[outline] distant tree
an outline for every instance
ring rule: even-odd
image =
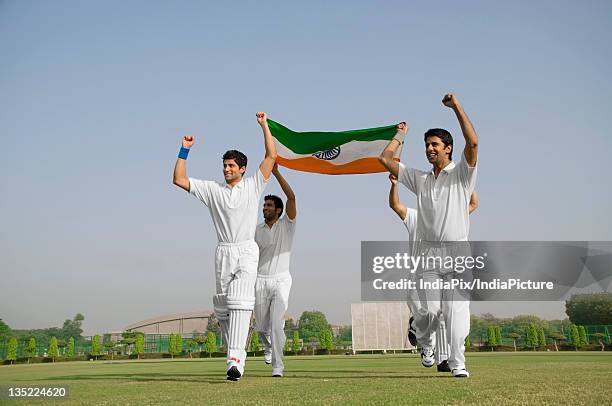
[[[558,353],[558,343],[566,341],[566,337],[562,334],[557,332],[552,334],[551,337],[553,339],[555,347],[555,349]]]
[[[59,354],[58,351],[58,341],[56,337],[51,337],[50,343],[49,344],[48,355],[52,360],[52,362],[55,362],[55,358],[57,358]]]
[[[577,326],[573,323],[570,328],[570,341],[573,346],[574,345],[576,352],[581,345],[581,342],[579,332]]]
[[[299,351],[299,333],[297,330],[293,332],[292,347],[292,351],[293,351],[295,355],[297,355]]]
[[[24,351],[28,359],[27,363],[30,363],[30,358],[36,356],[37,354],[37,348],[36,341],[34,337],[30,337],[25,346]]]
[[[12,332],[9,326],[1,319],[0,320],[0,343],[4,343],[5,342],[12,336]]]
[[[566,301],[566,312],[571,322],[577,325],[608,325],[612,324],[612,293],[595,293],[593,294],[580,294],[572,295],[570,299]]]
[[[199,348],[200,353],[201,352],[203,351],[202,346],[206,343],[207,339],[207,337],[202,335],[195,336],[194,341],[198,344]]]
[[[171,358],[173,358],[176,352],[176,346],[175,333],[174,335],[173,333],[168,336],[168,351],[171,356]]]
[[[465,340],[465,348],[467,349],[471,348],[472,344],[471,342],[470,335],[468,334]]]
[[[534,350],[535,350],[538,345],[539,340],[538,339],[538,335],[536,327],[533,323],[528,326],[527,333],[526,345]]]
[[[91,355],[95,356],[99,356],[101,353],[102,348],[101,339],[100,335],[94,335],[91,340]]]
[[[134,351],[137,355],[137,359],[140,359],[140,355],[144,353],[145,349],[145,337],[143,333],[138,332],[135,336],[134,349]]]
[[[497,345],[497,338],[496,331],[494,326],[489,326],[487,329],[487,340],[489,345],[491,349],[491,351],[494,351],[494,347],[498,346]]]
[[[206,350],[209,355],[209,357],[211,357],[213,353],[217,352],[217,341],[215,333],[213,331],[209,331],[207,334],[206,345]]]
[[[11,337],[8,341],[7,348],[7,352],[6,359],[11,362],[12,365],[16,360],[17,358],[17,347],[18,343],[16,338],[15,337]]]
[[[179,355],[182,351],[182,339],[181,335],[177,334],[171,334],[169,338],[169,351],[171,355],[172,359],[175,355]]]
[[[542,346],[546,346],[547,342],[546,341],[545,331],[543,327],[540,327],[539,331],[538,329],[538,337],[539,345]]]
[[[496,338],[496,342],[497,346],[501,346],[502,345],[502,341],[501,328],[498,326],[496,326],[495,329]]]
[[[254,353],[260,350],[260,345],[259,334],[255,331],[253,331],[253,333],[251,336],[250,347],[250,351],[252,351]]]
[[[605,351],[605,345],[603,341],[606,337],[607,336],[603,333],[599,332],[593,334],[593,337],[597,340],[601,347],[601,351]]]
[[[332,332],[328,329],[327,329],[320,333],[319,340],[321,348],[322,349],[330,351],[333,349],[333,337]]]
[[[516,353],[517,349],[517,341],[521,336],[521,335],[515,332],[514,332],[508,335],[513,341],[514,350]]]
[[[578,326],[578,330],[580,339],[580,342],[581,346],[585,346],[589,344],[588,341],[585,327],[581,325],[582,326]]]
[[[67,346],[66,355],[66,356],[71,357],[73,357],[75,354],[75,340],[73,337],[69,337]]]
[[[335,349],[335,343],[334,339],[333,332],[330,328],[325,335],[326,341],[326,350],[327,348],[330,352],[331,351]]]
[[[328,330],[330,327],[325,316],[322,312],[318,311],[304,311],[301,316],[299,322],[299,328],[300,336],[306,340],[313,338],[317,339],[323,331]]]
[[[83,331],[82,328],[82,323],[85,317],[81,313],[77,313],[72,320],[68,319],[65,320],[62,328],[59,334],[60,337],[64,339],[68,339],[69,337],[73,337],[78,340],[82,338],[81,336]]]

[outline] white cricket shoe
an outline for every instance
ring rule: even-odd
[[[460,369],[453,369],[452,372],[453,377],[460,378],[468,378],[469,376],[469,372],[464,368]]]
[[[264,352],[264,362],[269,365],[272,363],[272,352],[270,348],[270,350],[266,349]]]
[[[421,362],[423,366],[428,368],[431,367],[435,364],[435,358],[434,356],[435,352],[435,348],[431,347],[425,348],[427,347],[423,347],[421,353]]]

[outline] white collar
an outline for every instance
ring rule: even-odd
[[[450,163],[445,166],[440,172],[441,173],[443,172],[447,172],[455,168],[455,163],[454,161],[450,161]],[[432,167],[431,174],[435,176],[435,172],[433,168]]]
[[[224,181],[225,186],[230,189],[239,189],[243,187],[244,185],[244,174],[243,176],[239,182],[234,186],[233,187],[228,184],[228,183]]]

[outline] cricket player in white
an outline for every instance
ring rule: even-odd
[[[223,157],[224,182],[207,181],[187,177],[186,161],[189,150],[194,144],[195,140],[193,136],[184,136],[181,150],[174,169],[173,183],[192,194],[208,207],[219,240],[215,256],[215,266],[216,294],[213,298],[215,315],[219,321],[224,339],[228,346],[227,361],[227,380],[237,381],[244,373],[246,357],[246,343],[255,300],[254,292],[259,254],[258,247],[254,240],[260,197],[268,182],[277,156],[276,148],[268,126],[266,113],[259,111],[256,115],[264,135],[265,145],[265,156],[256,174],[247,178],[243,178],[247,164],[247,157],[239,151],[233,150],[227,151]]]
[[[469,202],[471,194],[475,188],[477,168],[478,137],[469,119],[454,94],[450,93],[444,96],[442,103],[453,110],[460,124],[466,144],[460,161],[457,165],[452,161],[453,139],[449,132],[443,129],[430,129],[425,134],[426,158],[432,165],[432,171],[422,171],[406,167],[402,164],[393,160],[393,154],[402,143],[408,130],[406,123],[398,123],[398,132],[380,156],[380,162],[403,184],[417,196],[417,231],[419,244],[425,256],[438,257],[447,255],[456,256],[458,252],[451,252],[459,246],[456,242],[468,241],[469,227]],[[470,377],[465,365],[465,339],[469,333],[470,323],[469,300],[453,293],[449,295],[430,291],[426,299],[421,301],[421,307],[414,317],[414,326],[418,341],[422,348],[421,361],[424,366],[431,367],[435,361],[435,333],[439,325],[440,317],[444,318],[450,345],[448,363],[454,377]],[[452,273],[444,273],[439,269],[427,269],[423,274],[423,278],[449,277]],[[438,297],[428,296],[437,293]]]
[[[416,231],[418,214],[417,210],[407,207],[400,201],[397,186],[397,178],[390,173],[389,177],[391,184],[389,195],[389,207],[399,216],[406,228],[409,236],[408,241],[414,241],[418,237]],[[438,328],[436,332],[436,347],[435,358],[438,372],[451,372],[448,362],[448,358],[450,350],[446,336],[447,332],[445,326],[444,320],[440,319]],[[412,314],[419,313],[420,302],[415,292],[409,291],[408,304]],[[478,197],[475,191],[471,195],[469,206],[470,215],[478,206]],[[412,345],[417,345],[416,333],[413,329],[409,329],[409,340]],[[419,255],[412,249],[415,248],[411,243],[410,251],[412,255]],[[411,324],[413,319],[411,316]]]
[[[282,377],[284,369],[283,358],[283,351],[286,339],[284,328],[285,322],[284,318],[288,305],[288,299],[292,281],[290,273],[290,257],[295,228],[295,220],[297,212],[295,194],[275,164],[272,173],[278,181],[287,198],[286,207],[286,215],[281,217],[283,210],[283,200],[277,196],[269,195],[264,198],[263,214],[264,222],[258,225],[255,234],[255,240],[259,248],[259,261],[257,279],[255,287],[255,310],[256,330],[259,334],[264,345],[264,359],[267,364],[272,364],[272,377]]]

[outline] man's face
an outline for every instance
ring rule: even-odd
[[[451,144],[445,147],[444,144],[440,138],[436,136],[431,136],[426,139],[425,143],[426,149],[426,157],[429,163],[433,165],[444,163],[448,159],[448,155],[452,152],[452,148]]]
[[[240,168],[237,164],[234,159],[228,159],[223,161],[223,165],[224,169],[223,170],[224,176],[226,183],[231,183],[237,180],[240,180],[246,169],[245,167]]]
[[[263,213],[264,219],[269,221],[272,220],[276,219],[278,216],[277,210],[275,206],[274,201],[270,200],[265,200],[264,202],[263,209]]]

